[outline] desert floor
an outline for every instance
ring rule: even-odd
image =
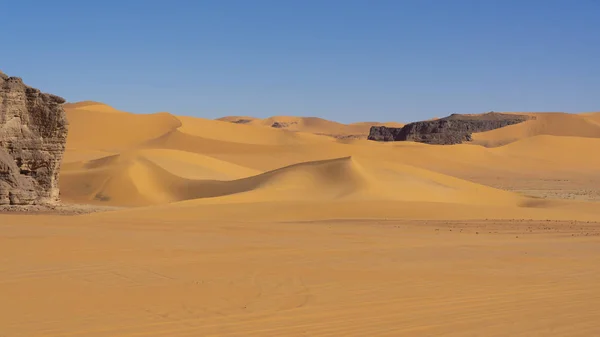
[[[315,118],[277,117],[263,120],[241,117],[207,120],[163,113],[134,115],[91,101],[66,106],[71,127],[60,178],[62,206],[53,210],[23,209],[23,213],[0,209],[0,337],[165,336],[600,336],[600,289],[600,155],[600,114],[534,114],[530,121],[477,135],[471,144],[436,146],[406,142],[382,144],[361,139],[373,123],[340,124]]]
[[[600,292],[596,284],[600,276],[600,233],[598,223],[542,221],[331,221],[246,223],[159,220],[133,224],[125,218],[106,222],[64,220],[58,217],[18,215],[5,218],[0,226],[0,295],[2,299],[0,322],[2,336],[356,336],[592,336],[600,334]]]

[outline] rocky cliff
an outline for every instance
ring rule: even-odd
[[[58,202],[59,193],[58,184],[59,169],[65,149],[68,126],[67,118],[62,106],[65,100],[57,96],[40,92],[40,90],[25,85],[19,77],[9,77],[0,71],[0,205],[8,205],[52,204]]]
[[[378,141],[412,141],[433,144],[447,145],[452,144],[458,144],[466,141],[470,141],[472,133],[488,131],[506,126],[523,122],[531,117],[526,116],[491,112],[478,115],[469,115],[453,114],[447,117],[440,119],[410,123],[401,128],[393,128],[381,126],[375,126],[371,127],[368,139]]]

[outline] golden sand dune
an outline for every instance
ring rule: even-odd
[[[477,133],[473,134],[474,143],[489,146],[501,146],[517,140],[539,135],[566,136],[577,137],[600,138],[600,126],[598,123],[598,118],[595,114],[587,115],[582,115],[562,113],[527,113],[532,119],[521,123],[485,132]]]
[[[362,146],[355,144],[354,148],[364,153],[371,153],[383,160],[390,160],[404,163],[440,172],[452,172],[457,173],[476,172],[493,174],[494,170],[501,169],[511,170],[515,173],[533,171],[537,174],[558,171],[571,170],[581,172],[594,172],[600,169],[600,159],[596,156],[588,156],[583,153],[592,152],[600,145],[600,138],[539,135],[521,139],[502,146],[489,148],[470,144],[464,144],[445,146],[437,146],[408,142],[403,142],[384,144],[378,147],[368,146],[368,142],[361,142]],[[386,153],[390,156],[395,155],[395,157],[382,157]]]
[[[110,152],[98,150],[78,149],[68,149],[64,154],[62,163],[64,167],[64,165],[70,163],[83,161],[87,161],[104,157],[109,156],[115,155],[115,152]]]
[[[183,153],[171,150],[145,150],[137,152],[129,152],[84,162],[67,163],[63,165],[64,173],[61,178],[61,192],[64,200],[72,202],[124,206],[137,206],[168,203],[178,201],[221,194],[220,182],[214,179],[231,179],[257,173],[254,170],[196,154]]]
[[[131,148],[176,129],[181,126],[181,122],[174,116],[167,113],[145,114],[135,114],[123,112],[115,113],[113,108],[101,104],[83,105],[77,104],[65,107],[70,125],[67,143],[68,149],[83,150],[100,150],[112,152]]]
[[[330,136],[337,138],[367,138],[371,126],[382,125],[392,127],[400,127],[404,124],[395,123],[361,122],[349,124],[344,124],[315,117],[276,116],[262,119],[244,116],[229,116],[218,119],[219,120],[237,124],[260,126],[299,132]]]
[[[291,132],[288,130],[281,130],[273,128],[258,128],[252,125],[231,123],[223,121],[219,121],[190,117],[178,117],[183,125],[178,130],[183,133],[204,138],[229,142],[233,143],[252,144],[273,144],[277,145],[294,144],[320,141],[324,138],[308,133],[303,133]]]
[[[216,159],[210,156],[176,150],[169,150],[154,149],[150,150],[140,150],[138,153],[145,158],[158,165],[163,169],[183,178],[190,179],[201,179],[230,180],[255,175],[260,173],[260,171],[228,162]]]
[[[585,118],[596,124],[600,125],[600,112],[593,112],[595,113],[590,113],[582,114]]]
[[[255,173],[253,170],[204,156],[193,157],[179,152],[154,150],[111,156],[86,162],[64,164],[62,191],[65,200],[99,203],[110,205],[143,205],[162,204],[185,200],[197,199],[203,204],[228,203],[254,203],[258,202],[360,200],[411,202],[440,202],[476,205],[516,206],[522,198],[513,194],[414,167],[403,165],[361,163],[351,157],[297,164],[272,171],[233,180],[218,180]]]
[[[83,102],[67,103],[64,106],[65,110],[70,111],[87,111],[96,112],[117,113],[124,113],[124,112],[116,109],[106,104],[98,102],[92,101],[81,101]]]
[[[67,104],[65,108],[71,126],[67,143],[69,149],[103,150],[103,149],[124,150],[140,146],[147,142],[163,137],[167,137],[170,133],[177,132],[210,140],[222,141],[230,143],[275,145],[294,144],[319,141],[325,138],[313,135],[274,129],[265,129],[206,119],[178,116],[174,116],[166,112],[149,114],[135,114],[119,111],[103,104],[92,102]]]
[[[388,201],[420,201],[476,204],[515,205],[520,198],[507,192],[497,190],[417,168],[404,165],[375,165],[349,157],[322,161],[307,162],[286,167],[249,178],[231,182],[232,186],[238,184],[246,187],[238,190],[244,192],[213,199],[202,200],[203,203],[231,203],[277,201],[316,201],[323,202],[335,200]]]
[[[494,149],[493,152],[512,156],[514,158],[528,158],[525,160],[535,161],[539,163],[540,169],[550,170],[561,168],[572,168],[583,171],[588,170],[596,170],[600,169],[600,156],[590,155],[585,155],[585,153],[595,153],[600,147],[600,138],[590,138],[583,136],[580,137],[539,135],[523,139],[513,143],[500,147]]]
[[[348,126],[316,118],[278,117],[263,120],[246,118],[248,123],[235,123],[188,117],[179,117],[164,113],[144,115],[105,112],[112,109],[95,102],[72,104],[67,108],[73,131],[69,137],[61,179],[62,196],[65,201],[120,206],[146,206],[198,199],[195,203],[204,204],[321,200],[325,201],[344,200],[382,201],[389,204],[407,202],[439,203],[520,207],[522,197],[485,186],[506,188],[518,191],[533,190],[529,182],[536,174],[546,179],[578,174],[590,178],[600,167],[600,161],[593,156],[582,156],[579,151],[593,151],[599,144],[591,137],[596,127],[593,121],[595,115],[535,114],[535,120],[476,135],[479,142],[484,138],[499,144],[511,139],[508,145],[490,148],[469,144],[449,146],[433,146],[411,142],[381,143],[364,140],[342,140],[311,134],[321,128],[363,128],[372,124],[367,122]],[[265,127],[273,122],[290,123],[291,129]],[[566,137],[579,130],[582,137]],[[104,126],[110,136],[96,125]],[[540,195],[538,190],[525,194]],[[537,135],[545,132],[559,135]]]

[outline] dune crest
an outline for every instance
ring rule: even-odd
[[[66,110],[72,110],[85,111],[94,112],[115,113],[128,113],[123,111],[118,110],[111,106],[100,102],[90,101],[82,101],[80,102],[70,103],[66,103],[64,106]]]

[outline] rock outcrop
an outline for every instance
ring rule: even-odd
[[[411,141],[432,144],[446,145],[457,144],[467,141],[471,141],[471,137],[472,133],[488,131],[506,126],[520,123],[529,119],[529,116],[490,112],[478,115],[469,115],[453,114],[444,118],[433,120],[410,123],[401,128],[393,128],[381,126],[375,126],[371,127],[368,139],[376,141]]]
[[[253,121],[249,120],[250,119],[238,119],[230,122],[233,122],[231,123],[240,124],[247,124]]]
[[[277,122],[272,123],[271,127],[276,128],[287,128],[291,126],[292,125],[299,124],[296,122],[287,122],[289,123],[284,122],[280,122],[276,121]]]
[[[64,99],[54,95],[41,92],[24,84],[21,78],[8,76],[0,71],[0,205],[17,205],[50,204],[57,203],[59,199],[58,179],[59,171],[65,149],[68,126],[67,118],[62,106]]]

